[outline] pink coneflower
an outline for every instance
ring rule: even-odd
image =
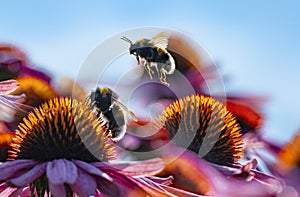
[[[191,95],[175,101],[166,108],[159,117],[158,124],[158,128],[161,128],[160,132],[167,132],[170,140],[178,146],[187,148],[203,157],[204,159],[213,163],[222,164],[226,165],[238,162],[242,157],[243,152],[240,128],[235,119],[222,103],[210,97],[201,95]]]
[[[112,164],[108,162],[114,157],[115,151],[110,139],[105,134],[106,128],[103,123],[97,119],[92,111],[82,103],[68,98],[56,98],[43,104],[28,115],[19,126],[16,136],[11,144],[8,161],[0,164],[0,196],[18,195],[47,196],[72,196],[76,195],[81,196],[150,196],[176,196],[172,193],[180,194],[182,196],[199,196],[166,186],[171,183],[173,177],[163,178],[147,177],[146,174],[149,175],[156,173],[163,169],[164,163],[159,159],[136,163],[132,165],[126,164]]]

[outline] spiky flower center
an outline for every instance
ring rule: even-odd
[[[38,161],[50,161],[56,159],[64,158],[69,160],[74,159],[90,162],[97,161],[106,161],[113,157],[113,148],[105,134],[107,128],[102,124],[101,120],[98,120],[89,108],[80,102],[69,98],[55,98],[43,104],[28,115],[19,125],[19,129],[11,145],[11,149],[9,152],[9,159],[32,159]]]
[[[228,164],[237,162],[241,158],[242,152],[242,143],[241,139],[240,128],[235,119],[222,103],[210,97],[199,95],[192,95],[176,101],[165,110],[159,118],[158,126],[167,132],[170,138],[176,145],[187,148],[198,154],[208,161],[219,164]]]

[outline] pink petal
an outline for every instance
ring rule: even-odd
[[[5,191],[0,192],[0,196],[3,197],[1,196],[5,197],[9,197],[8,196],[10,197],[17,189],[18,191],[18,188],[14,188],[10,187],[4,190]]]
[[[49,188],[51,192],[51,194],[55,197],[66,197],[66,192],[64,184],[52,184],[50,181],[49,183]]]
[[[39,177],[45,172],[46,167],[46,163],[42,163],[35,166],[31,169],[25,173],[15,178],[9,180],[9,182],[18,187],[23,187],[27,185],[32,182]]]
[[[147,160],[139,162],[129,162],[125,164],[110,164],[110,166],[115,168],[117,169],[121,169],[123,174],[130,176],[134,176],[147,175],[156,174],[163,170],[165,166],[165,164],[162,159],[158,158],[154,158],[154,159]]]
[[[19,85],[16,80],[8,80],[0,82],[0,95],[2,95],[9,94],[9,93],[14,91]]]
[[[162,189],[161,185],[154,182],[153,182],[145,177],[141,177],[136,179],[136,184],[141,188],[147,192],[147,194],[150,194],[150,196],[162,196],[168,197],[166,196],[171,196],[175,197],[175,195],[171,195],[173,194],[167,192],[166,190]]]
[[[83,161],[77,160],[72,161],[79,167],[83,170],[89,174],[95,175],[101,177],[105,178],[106,179],[111,182],[113,181],[109,176],[109,175],[94,166]]]
[[[31,196],[31,194],[30,187],[28,186],[26,187],[25,187],[20,195],[20,197],[26,197]]]
[[[7,183],[3,182],[5,183],[1,183],[0,186],[0,195],[1,193],[1,192],[8,188],[9,187]]]
[[[111,183],[107,182],[107,180],[99,178],[97,180],[97,186],[100,191],[104,194],[111,197],[140,196],[146,196],[146,193],[143,187],[139,187],[137,183],[138,181],[131,177],[125,175],[121,173],[123,172],[113,171],[107,171],[114,181]]]
[[[58,184],[67,183],[71,184],[75,182],[77,178],[78,174],[76,165],[69,161],[64,159],[58,159],[60,160],[56,160],[47,163],[47,174],[46,172],[49,182],[51,182],[53,184]]]
[[[144,177],[152,181],[153,182],[164,185],[171,185],[173,182],[174,178],[171,176],[164,178],[152,176],[146,176],[148,177]]]
[[[27,160],[19,159],[21,160],[8,161],[1,164],[0,165],[0,180],[3,180],[16,176],[16,173],[22,170],[24,170],[30,168],[36,164],[38,162],[36,162],[32,160]]]
[[[96,182],[95,178],[85,172],[79,168],[78,169],[78,176],[76,181],[74,184],[70,184],[70,186],[75,193],[79,196],[90,196],[95,194],[96,192]]]
[[[176,196],[185,197],[205,197],[205,196],[193,193],[183,190],[172,187],[167,186],[163,185],[161,185],[162,188],[168,192],[169,192]]]

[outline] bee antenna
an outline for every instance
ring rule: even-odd
[[[131,40],[128,38],[124,36],[122,37],[121,38],[121,39],[131,44],[133,44]]]

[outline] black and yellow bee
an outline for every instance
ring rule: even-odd
[[[116,93],[109,88],[97,88],[96,90],[91,92],[91,93],[87,99],[89,99],[89,106],[96,111],[96,115],[98,118],[101,117],[105,119],[107,121],[110,134],[113,141],[117,141],[121,140],[124,136],[126,132],[127,127],[127,123],[125,113],[128,112],[133,120],[137,122],[137,119],[134,113],[130,111],[127,107],[120,102],[119,97]]]
[[[171,55],[167,50],[168,42],[168,37],[166,31],[158,34],[151,39],[152,40],[143,38],[139,40],[134,43],[131,40],[124,36],[121,39],[131,44],[129,50],[131,55],[135,55],[139,65],[143,65],[148,73],[151,79],[153,78],[152,75],[154,74],[153,67],[155,68],[158,74],[159,79],[164,85],[169,86],[169,84],[166,80],[166,76],[174,73],[176,67],[174,59]]]

